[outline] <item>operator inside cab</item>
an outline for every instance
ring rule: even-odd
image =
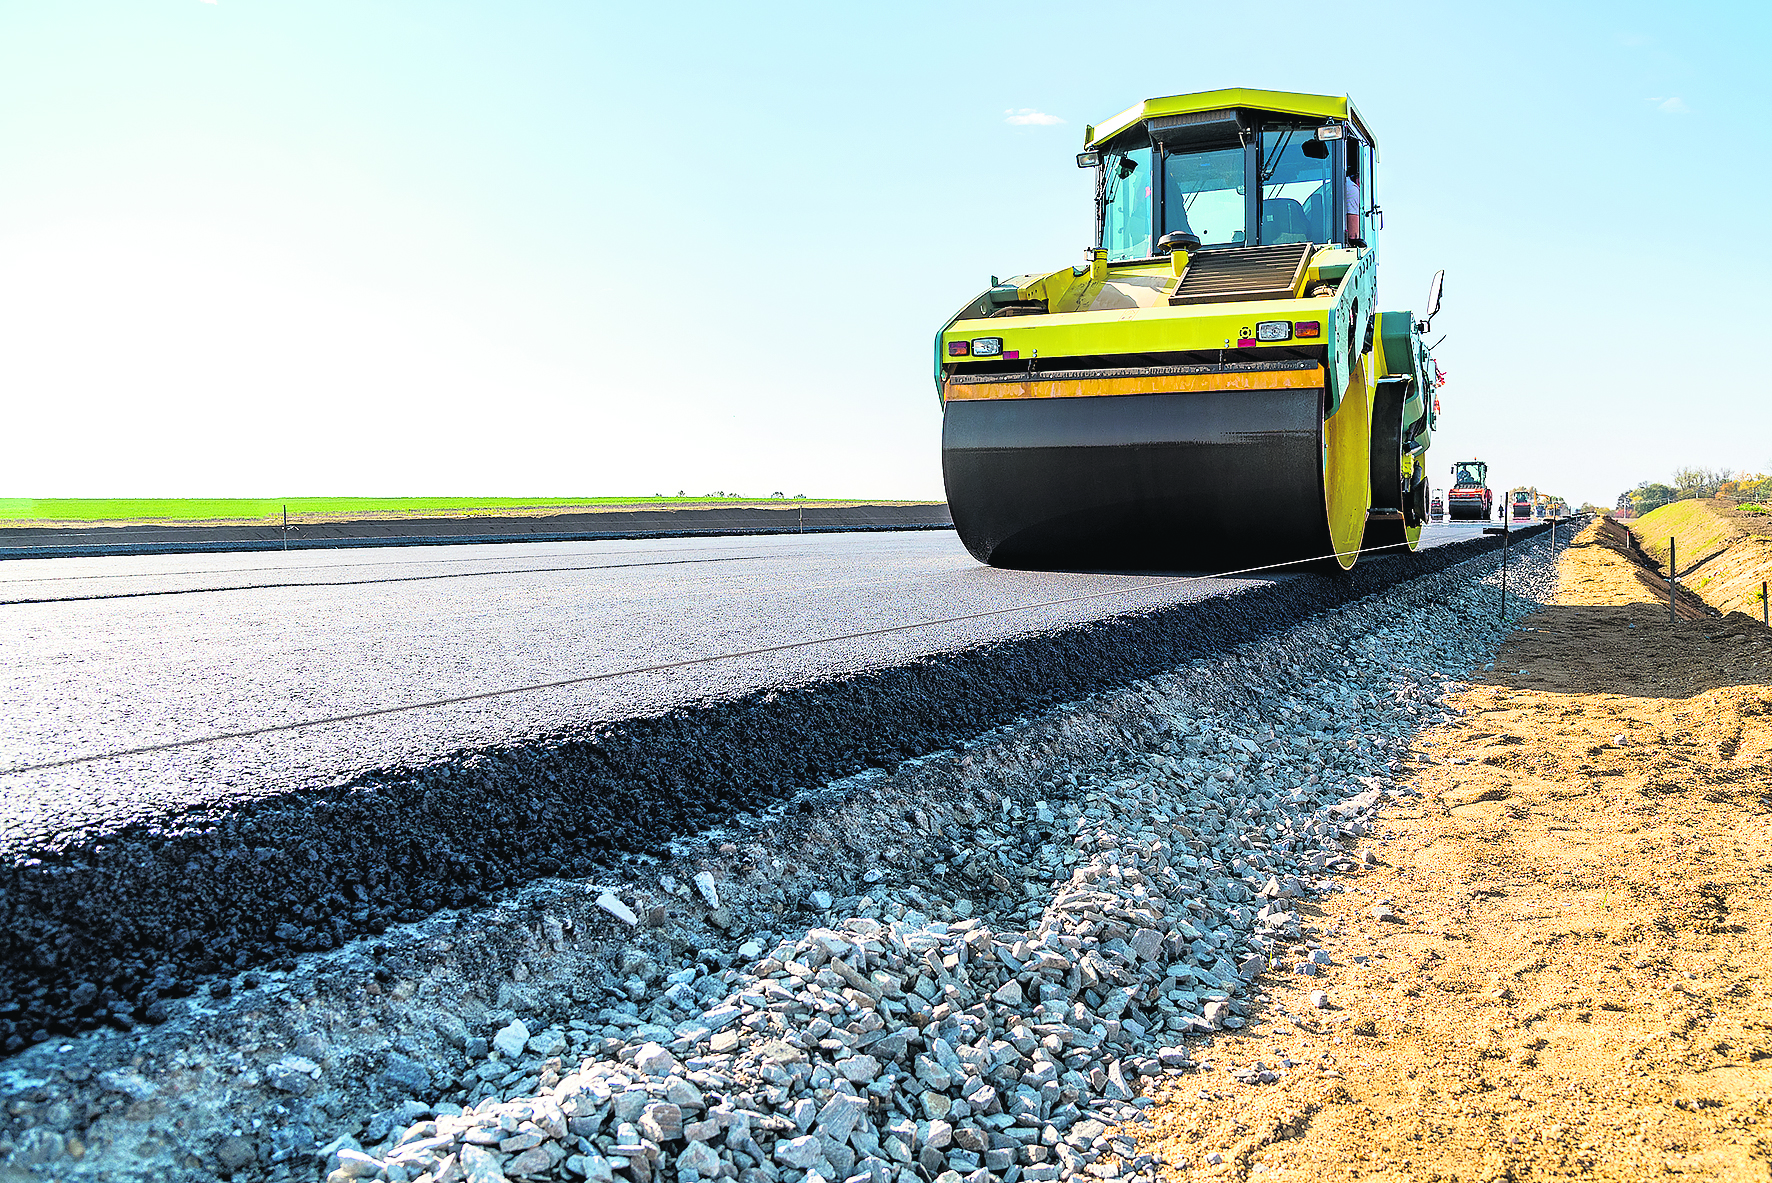
[[[1347,243],[1354,246],[1363,247],[1367,245],[1360,232],[1361,195],[1360,188],[1360,143],[1356,140],[1350,139],[1347,144],[1347,165],[1345,213]]]

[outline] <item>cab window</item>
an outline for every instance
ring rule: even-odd
[[[1110,261],[1145,258],[1152,255],[1152,205],[1151,148],[1143,147],[1118,152],[1110,151],[1103,154],[1103,213],[1101,246],[1106,250]]]
[[[1164,159],[1163,233],[1186,232],[1197,236],[1203,246],[1243,246],[1246,240],[1245,153],[1240,146],[1167,154]]]
[[[1259,244],[1324,243],[1334,241],[1333,165],[1328,145],[1316,137],[1314,127],[1266,129],[1262,134],[1261,188]]]

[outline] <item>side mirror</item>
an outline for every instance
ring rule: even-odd
[[[1431,282],[1425,315],[1420,324],[1420,331],[1425,332],[1431,328],[1431,323],[1440,308],[1445,273],[1443,269],[1435,273]]]
[[[1302,154],[1307,158],[1316,159],[1326,159],[1329,155],[1328,145],[1320,139],[1312,139],[1304,142],[1301,147]]]

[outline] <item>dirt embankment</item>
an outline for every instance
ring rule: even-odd
[[[1669,540],[1673,540],[1682,584],[1723,613],[1741,612],[1757,621],[1764,619],[1761,596],[1764,583],[1772,579],[1772,515],[1743,512],[1726,500],[1687,500],[1666,505],[1630,523],[1630,528],[1646,554],[1666,572],[1669,556]]]
[[[1162,1156],[1161,1178],[1516,1180],[1563,1178],[1766,1180],[1772,1160],[1772,688],[1772,633],[1741,616],[1672,622],[1625,552],[1596,543],[1597,523],[1564,556],[1556,604],[1533,616],[1460,700],[1464,720],[1420,736],[1406,781],[1422,791],[1419,807],[1393,807],[1370,842],[1375,866],[1311,909],[1323,964],[1309,977],[1284,965],[1244,1036],[1224,1037],[1198,1055],[1216,1065],[1161,1092],[1140,1147]]]

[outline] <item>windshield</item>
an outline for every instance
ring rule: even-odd
[[[1482,478],[1474,466],[1460,465],[1455,470],[1455,484],[1482,484]]]
[[[1103,156],[1104,189],[1102,243],[1109,261],[1146,258],[1152,255],[1152,232],[1150,147],[1120,152],[1110,151]]]
[[[1203,246],[1241,245],[1245,242],[1244,151],[1239,147],[1166,155],[1164,165],[1164,234],[1179,231],[1195,234]]]
[[[1260,245],[1309,242],[1322,243],[1332,241],[1331,215],[1333,190],[1331,162],[1327,146],[1316,138],[1314,128],[1264,130],[1262,140]],[[1320,156],[1306,155],[1305,146],[1310,145]]]

